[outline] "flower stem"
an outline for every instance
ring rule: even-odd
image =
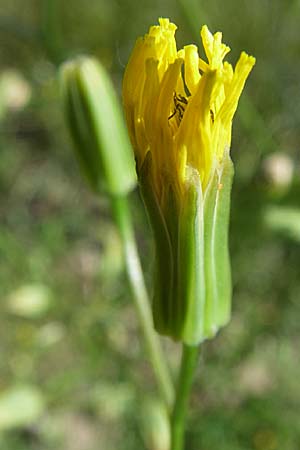
[[[154,330],[153,323],[152,314],[146,289],[141,266],[136,245],[129,207],[127,198],[123,196],[111,197],[111,203],[115,220],[119,230],[122,242],[125,263],[128,281],[130,286],[135,306],[139,319],[141,328],[143,332],[146,346],[148,353],[156,378],[158,387],[163,400],[168,408],[172,407],[174,396],[174,388],[165,357],[162,350],[159,339]]]
[[[42,0],[41,5],[41,29],[43,42],[47,53],[49,58],[54,64],[58,64],[62,62],[64,58],[63,38],[62,34],[61,21],[61,17],[60,4],[59,0]]]
[[[198,360],[199,350],[198,346],[190,346],[183,344],[181,364],[174,407],[171,419],[171,450],[183,450],[184,446],[184,440],[185,424],[188,407],[188,403],[194,375]]]

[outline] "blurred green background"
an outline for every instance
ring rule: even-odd
[[[300,284],[300,183],[299,175],[300,137],[300,40],[299,36],[300,0],[185,0],[180,1],[164,0],[70,0],[66,2],[55,0],[0,0],[0,314],[0,450],[164,450],[164,417],[158,405],[148,400],[155,395],[155,384],[145,354],[123,271],[120,244],[106,198],[95,198],[82,180],[63,120],[56,77],[58,63],[78,53],[89,53],[98,57],[109,71],[119,94],[124,68],[135,39],[161,16],[168,17],[178,25],[178,46],[199,41],[198,30],[206,22],[213,31],[222,30],[225,42],[233,49],[228,59],[234,63],[242,49],[257,57],[257,64],[247,83],[234,124],[232,152],[236,173],[232,199],[231,248],[234,289],[232,322],[213,341],[205,343],[194,391],[187,438],[187,450],[296,450],[300,448],[300,362],[299,358]],[[150,288],[153,256],[151,235],[139,197],[136,191],[132,196],[132,208],[142,260]],[[179,350],[175,344],[163,339],[173,370],[177,365]]]

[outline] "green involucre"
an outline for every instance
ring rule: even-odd
[[[66,118],[75,145],[76,153],[80,165],[92,188],[96,191],[103,189],[111,195],[123,195],[133,188],[136,183],[133,154],[122,116],[120,107],[112,84],[105,70],[94,58],[86,57],[78,57],[63,64],[60,71],[60,79]]]
[[[180,204],[175,199],[175,194],[169,185],[167,207],[163,212],[152,190],[148,176],[151,157],[149,152],[139,175],[141,190],[153,230],[156,247],[155,274],[153,305],[154,325],[158,332],[184,342],[189,345],[196,345],[208,338],[215,336],[216,332],[229,321],[231,309],[231,278],[228,245],[228,233],[230,206],[230,198],[233,175],[233,166],[227,150],[222,161],[216,165],[209,183],[203,193],[199,176],[195,169],[189,168],[186,183],[186,190]]]

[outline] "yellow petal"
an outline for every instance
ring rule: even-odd
[[[175,36],[176,26],[167,19],[160,18],[159,25],[150,28],[149,33],[137,41],[125,73],[123,87],[124,104],[129,131],[139,165],[143,162],[146,153],[150,151],[152,159],[151,170],[151,177],[157,197],[162,199],[164,195],[166,173],[175,186],[180,186],[179,191],[184,189],[186,172],[191,166],[199,175],[204,190],[207,185],[217,161],[222,159],[225,149],[230,147],[232,120],[246,80],[255,62],[254,58],[242,53],[235,69],[223,59],[231,49],[222,42],[222,32],[212,34],[205,25],[201,30],[201,36],[206,56],[207,62],[200,58],[196,45],[188,45],[177,52]]]
[[[222,106],[219,113],[220,118],[226,127],[232,120],[235,112],[237,108],[238,102],[248,76],[255,63],[255,57],[249,56],[244,52],[242,52],[239,59],[238,63],[236,65],[233,76],[231,82],[228,86],[227,90],[228,90],[226,97]]]
[[[199,59],[198,50],[195,45],[189,45],[184,47],[184,71],[185,81],[189,91],[192,95],[196,91],[199,81],[201,77],[199,71]]]

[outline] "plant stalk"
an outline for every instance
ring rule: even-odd
[[[162,398],[168,409],[172,407],[174,399],[174,388],[165,357],[162,350],[158,336],[155,332],[153,326],[152,312],[151,310],[140,261],[137,250],[128,202],[125,196],[111,197],[111,203],[115,220],[119,230],[122,242],[124,258],[128,281],[130,286],[135,306],[139,319],[141,328],[143,332],[146,346],[151,363],[155,374],[158,387]]]
[[[188,408],[188,404],[194,376],[195,370],[196,369],[199,355],[199,346],[190,346],[183,344],[181,363],[176,395],[175,402],[171,419],[171,450],[183,450],[184,444],[185,425]]]
[[[44,46],[49,58],[53,63],[57,65],[61,63],[64,59],[63,37],[62,36],[60,3],[59,0],[42,0],[41,5],[41,29]]]

